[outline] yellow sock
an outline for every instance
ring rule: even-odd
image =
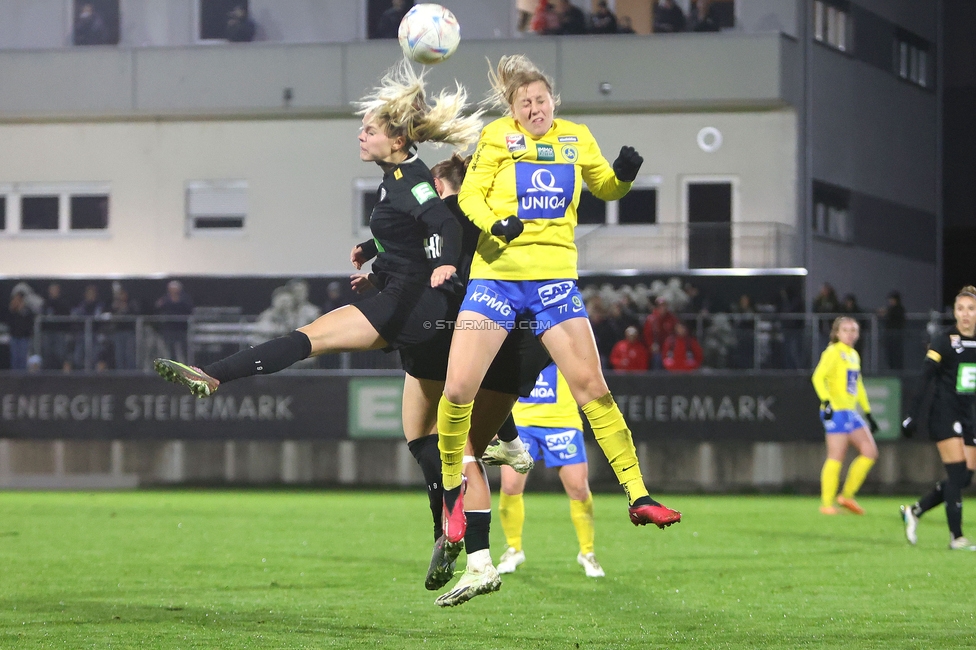
[[[572,522],[576,530],[580,548],[580,553],[585,554],[594,552],[594,541],[595,533],[593,515],[593,504],[592,495],[588,495],[586,501],[570,500],[570,513]]]
[[[842,493],[845,498],[853,499],[855,495],[863,484],[868,474],[876,460],[860,455],[854,459],[849,467],[843,488]]]
[[[499,503],[499,510],[502,528],[506,538],[507,545],[518,551],[522,551],[522,535],[525,516],[523,494],[509,495],[501,491]]]
[[[442,465],[443,487],[448,490],[453,489],[461,485],[461,477],[463,466],[463,452],[470,428],[473,402],[461,405],[452,403],[442,396],[439,403],[437,415],[438,443]]]
[[[842,462],[828,458],[824,463],[821,474],[821,487],[822,505],[825,507],[832,507],[837,493]]]
[[[623,487],[631,504],[637,499],[649,495],[644,485],[631,433],[611,394],[607,394],[582,406],[583,411],[594,433],[595,438],[608,460],[619,482]]]

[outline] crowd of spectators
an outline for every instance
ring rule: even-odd
[[[626,15],[617,16],[611,10],[605,0],[600,0],[592,13],[587,16],[581,8],[569,0],[518,0],[519,31],[550,35],[634,33],[630,17]],[[675,0],[648,0],[653,3],[651,31],[655,33],[700,32],[718,32],[723,26],[723,18],[712,0],[689,0],[687,14]]]

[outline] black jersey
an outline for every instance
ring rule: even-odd
[[[456,265],[460,247],[460,227],[451,211],[445,206],[434,189],[432,176],[427,166],[416,155],[386,172],[378,189],[379,199],[373,209],[369,224],[374,239],[361,245],[367,257],[375,257],[372,267],[382,289],[392,278],[419,282],[429,280],[432,269],[445,264]]]
[[[461,226],[462,232],[460,255],[456,265],[458,278],[462,284],[466,285],[469,278],[471,264],[482,231],[468,219],[459,207],[457,194],[444,198],[444,203],[454,215]]]
[[[934,338],[926,357],[925,369],[927,384],[932,384],[934,389],[932,407],[949,419],[972,425],[973,408],[976,403],[976,339],[963,335],[954,327]]]

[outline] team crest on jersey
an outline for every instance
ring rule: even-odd
[[[561,148],[561,153],[564,159],[571,163],[575,163],[578,158],[578,152],[575,146],[570,145],[566,145]]]
[[[516,162],[516,191],[518,199],[518,218],[523,219],[557,219],[565,216],[567,206],[571,203],[575,192],[575,166],[568,164],[559,164],[541,165],[530,162]]]
[[[521,151],[526,150],[527,146],[524,134],[507,134],[505,137],[507,148],[509,152]]]
[[[381,186],[379,190],[379,196],[378,201],[383,201],[386,197],[387,192],[384,186]]]

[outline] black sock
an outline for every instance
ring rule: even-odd
[[[217,379],[222,383],[254,375],[275,373],[309,357],[313,348],[307,335],[296,330],[285,336],[276,338],[219,360],[202,368],[205,373]]]
[[[946,463],[945,466],[948,476],[943,489],[948,526],[954,539],[962,536],[962,486],[965,481],[967,469],[964,461],[955,463]]]
[[[638,507],[646,505],[653,505],[660,506],[661,504],[653,499],[649,496],[643,496],[635,500],[631,506],[632,507]]]
[[[945,481],[939,481],[935,486],[933,490],[920,499],[916,504],[912,506],[912,512],[916,517],[920,517],[926,512],[943,503],[944,499],[944,487]]]
[[[510,413],[506,419],[500,427],[497,434],[499,440],[507,442],[513,442],[518,436],[518,431],[513,417]]]
[[[433,434],[408,442],[408,447],[422,469],[427,489],[434,527],[434,541],[442,534],[443,489],[442,484],[440,453],[438,447],[438,436]]]
[[[477,551],[489,548],[489,537],[491,516],[491,512],[466,511],[467,526],[465,537],[465,551],[469,555]]]

